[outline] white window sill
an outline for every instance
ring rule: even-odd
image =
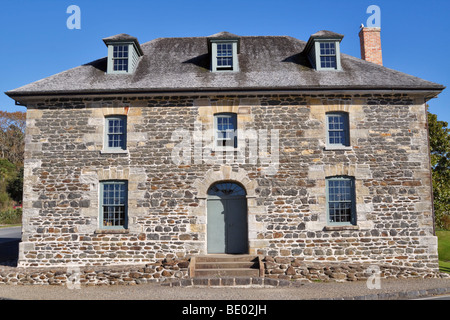
[[[211,150],[214,152],[237,152],[242,150],[240,148],[228,147],[215,147]]]
[[[341,231],[356,230],[360,230],[359,226],[351,225],[341,225],[339,226],[325,226],[323,230],[326,231]]]
[[[213,70],[210,72],[217,73],[236,73],[239,71],[237,70],[225,70],[215,69],[217,70]]]
[[[353,151],[353,147],[349,146],[350,147],[344,146],[326,146],[324,149],[324,151]]]
[[[129,154],[129,151],[127,150],[114,150],[110,149],[112,150],[100,150],[100,154]]]
[[[98,229],[94,231],[94,234],[128,234],[129,232],[129,230],[127,229]]]

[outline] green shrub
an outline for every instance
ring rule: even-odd
[[[8,194],[8,193],[0,191],[0,212],[3,211],[10,209],[13,205],[14,203],[10,198]]]
[[[0,224],[21,224],[22,222],[22,209],[7,209],[9,210],[0,211]]]
[[[448,215],[443,216],[442,219],[442,228],[445,230],[449,230],[450,232],[450,215],[446,214]]]

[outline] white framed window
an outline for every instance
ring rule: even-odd
[[[311,35],[311,36],[306,45],[304,52],[307,54],[313,68],[318,71],[334,71],[332,70],[342,71],[341,60],[340,44],[344,36],[327,30],[323,30]]]
[[[233,66],[233,44],[231,43],[218,43],[217,46],[217,57],[216,55],[217,63],[217,69],[230,70],[232,70]]]
[[[212,53],[211,60],[211,68],[213,72],[230,71],[235,72],[239,71],[238,56],[238,42],[230,40],[216,40],[211,42]]]
[[[356,225],[356,209],[355,182],[353,177],[341,176],[335,177],[327,177],[326,182],[327,208],[327,219],[329,225]]]
[[[343,148],[350,147],[349,119],[348,114],[344,112],[331,112],[326,114],[327,136],[327,144],[326,144],[328,148]]]
[[[129,74],[133,73],[136,69],[138,65],[140,59],[143,55],[142,50],[137,42],[136,43],[132,42],[114,41],[107,41],[108,52],[107,71],[108,74]]]
[[[333,42],[323,42],[319,44],[320,48],[320,67],[323,69],[327,68],[336,69],[337,65],[336,48],[336,44]]]
[[[315,45],[316,45],[315,53],[316,69],[319,70],[341,70],[340,45],[339,41],[317,41]]]
[[[112,180],[100,182],[100,229],[127,229],[128,219],[128,203],[127,205],[128,197],[128,181]]]
[[[113,63],[113,71],[116,72],[128,72],[129,68],[128,69],[129,61],[129,45],[114,45],[113,48],[113,55],[112,59]]]
[[[220,113],[214,115],[214,126],[215,138],[214,145],[215,149],[220,148],[224,148],[228,149],[232,148],[235,149],[238,147],[237,126],[237,114],[233,113]]]

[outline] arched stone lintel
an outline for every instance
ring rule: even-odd
[[[206,199],[208,190],[213,184],[221,181],[225,181],[236,182],[242,185],[245,189],[247,193],[247,198],[252,198],[256,196],[257,183],[256,180],[250,180],[247,175],[247,172],[243,169],[238,169],[238,171],[233,171],[231,166],[226,166],[224,165],[220,167],[220,169],[215,171],[212,169],[208,170],[203,180],[198,179],[194,182],[193,186],[197,189],[197,199]]]

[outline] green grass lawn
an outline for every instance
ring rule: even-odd
[[[443,273],[444,272],[450,273],[450,231],[437,231],[436,234],[438,237],[438,245],[439,263],[440,269]]]

